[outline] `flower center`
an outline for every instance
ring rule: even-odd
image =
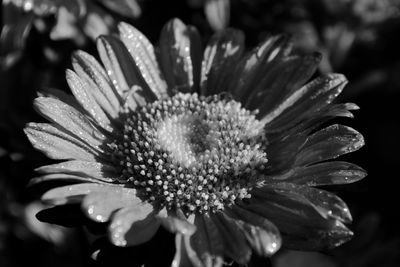
[[[158,203],[169,208],[180,208],[188,215],[194,212],[214,212],[232,204],[238,200],[251,197],[249,193],[259,172],[263,169],[267,161],[265,150],[266,141],[262,123],[255,118],[255,114],[241,107],[241,103],[216,96],[207,98],[193,94],[178,94],[171,98],[150,103],[130,115],[124,126],[123,137],[110,145],[113,150],[113,158],[119,167],[121,182],[127,183],[136,188],[143,198],[153,203]]]
[[[205,151],[211,147],[213,142],[216,140],[216,136],[212,134],[210,126],[200,119],[199,115],[187,114],[181,114],[179,115],[174,115],[164,120],[158,124],[156,131],[157,140],[163,150],[168,151],[173,162],[187,168],[197,165],[198,158],[203,155]]]

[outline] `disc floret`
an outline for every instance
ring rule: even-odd
[[[265,148],[266,143],[262,123],[256,119],[255,113],[242,108],[240,103],[233,100],[225,99],[220,96],[205,97],[194,94],[184,94],[180,93],[170,98],[149,103],[128,116],[121,137],[110,145],[113,150],[113,158],[119,167],[120,181],[136,188],[143,198],[150,202],[156,202],[168,208],[180,208],[187,214],[195,212],[214,212],[232,204],[238,200],[251,197],[249,192],[257,175],[265,166],[267,159]]]

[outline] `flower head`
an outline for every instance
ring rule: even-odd
[[[355,104],[332,104],[347,82],[340,74],[329,74],[307,82],[315,71],[321,55],[297,56],[291,54],[289,41],[283,36],[271,36],[248,54],[244,53],[244,37],[240,31],[229,29],[219,32],[209,42],[203,53],[197,31],[176,19],[167,24],[161,33],[159,49],[155,50],[146,37],[130,25],[120,23],[120,38],[105,36],[98,38],[98,49],[103,65],[85,52],[77,52],[73,58],[73,70],[67,71],[67,79],[74,97],[55,91],[50,95],[40,97],[35,100],[35,108],[52,123],[29,123],[25,131],[33,145],[53,159],[66,161],[38,168],[41,176],[33,182],[58,181],[65,180],[74,184],[50,189],[41,199],[52,204],[80,203],[87,216],[95,221],[108,223],[110,241],[118,246],[136,245],[148,241],[161,225],[176,235],[176,253],[173,266],[184,266],[189,261],[195,266],[220,266],[226,258],[244,264],[249,260],[252,251],[263,256],[272,255],[282,246],[301,249],[320,249],[337,246],[349,239],[353,233],[343,225],[351,221],[349,209],[339,197],[314,186],[350,183],[363,178],[366,172],[359,167],[346,162],[328,160],[359,149],[363,144],[363,137],[351,128],[341,125],[333,125],[320,129],[322,123],[337,116],[352,117],[350,110],[358,109]]]

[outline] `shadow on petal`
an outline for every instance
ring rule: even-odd
[[[109,226],[109,238],[112,243],[117,246],[133,246],[141,244],[150,240],[154,236],[160,225],[160,222],[156,218],[151,205],[147,203],[143,203],[141,204],[135,205],[121,209],[115,213]]]

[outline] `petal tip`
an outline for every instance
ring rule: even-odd
[[[132,25],[125,22],[120,22],[118,25],[118,29],[121,36],[128,35],[138,32],[138,30],[133,26]]]
[[[348,82],[348,80],[344,74],[336,73],[330,73],[332,74],[327,74],[328,80],[329,78],[330,87],[336,87],[340,85],[342,85],[343,88]]]
[[[171,25],[173,27],[184,27],[185,25],[181,19],[177,18],[174,18],[170,19],[167,23],[167,25]]]
[[[121,221],[117,220],[113,220],[109,226],[108,231],[108,235],[110,242],[116,246],[120,247],[124,247],[127,246],[127,241],[124,236],[124,232],[125,232],[122,226],[121,225]]]

